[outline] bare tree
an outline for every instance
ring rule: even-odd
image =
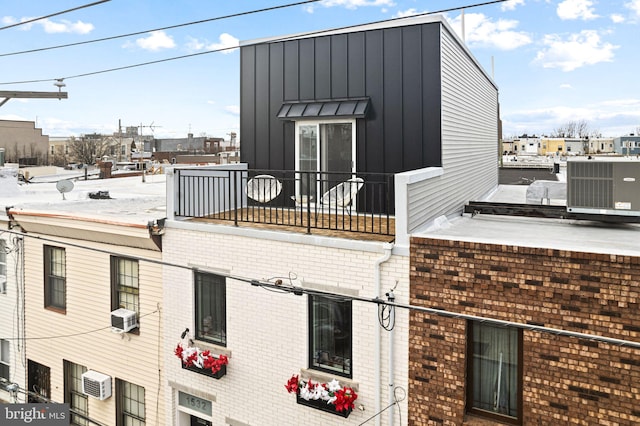
[[[574,121],[572,120],[565,123],[557,128],[551,133],[552,137],[571,138],[578,138],[576,137],[584,138],[588,137],[590,132],[588,122],[585,120]]]
[[[108,148],[108,144],[104,138],[89,138],[85,136],[78,138],[72,137],[70,141],[70,146],[71,156],[78,162],[86,164],[95,164],[96,159],[106,155]]]

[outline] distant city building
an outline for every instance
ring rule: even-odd
[[[0,148],[5,148],[5,161],[11,163],[17,163],[21,165],[45,165],[48,163],[49,141],[49,136],[42,134],[42,129],[35,127],[35,122],[29,121],[5,120],[0,120]]]

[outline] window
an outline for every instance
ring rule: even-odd
[[[116,423],[117,426],[140,426],[145,425],[145,388],[116,378],[117,393],[116,410],[117,414]]]
[[[50,367],[38,363],[28,359],[27,362],[28,388],[30,391],[28,395],[27,402],[31,402],[40,403],[47,402],[51,395],[50,377],[51,377]]]
[[[10,343],[8,340],[0,339],[0,378],[7,379],[5,380],[10,381]]]
[[[329,372],[348,377],[352,377],[351,355],[352,351],[352,310],[351,301],[340,302],[330,298],[318,296],[309,296],[309,338],[310,358],[309,362],[310,368]]]
[[[66,269],[65,260],[66,262],[65,249],[51,246],[44,246],[45,278],[44,276],[45,307],[59,309],[64,311],[66,308]]]
[[[114,310],[121,308],[127,309],[136,312],[139,316],[139,274],[138,261],[136,260],[111,256],[111,263],[112,297],[112,304],[111,309]]]
[[[224,346],[226,346],[226,291],[225,278],[214,274],[195,272],[195,316],[196,338]]]
[[[504,327],[476,322],[469,322],[468,348],[469,352],[468,361],[467,386],[467,410],[476,414],[497,418],[510,423],[518,424],[521,420],[522,395],[521,380],[522,350],[522,333],[519,329]]]
[[[0,294],[6,294],[7,273],[6,264],[7,253],[6,250],[6,243],[4,240],[0,240]]]
[[[69,404],[71,411],[70,424],[77,425],[89,425],[88,421],[83,417],[79,416],[73,413],[79,413],[88,417],[88,396],[82,393],[82,374],[86,372],[87,368],[83,366],[64,360],[64,385],[65,391],[64,402]]]

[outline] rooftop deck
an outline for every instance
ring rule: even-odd
[[[395,238],[395,220],[393,216],[393,175],[360,173],[354,174],[309,171],[254,170],[226,168],[206,169],[176,169],[177,196],[175,206],[175,217],[194,221],[287,232],[292,232],[370,241],[392,242]]]

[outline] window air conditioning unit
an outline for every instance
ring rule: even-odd
[[[136,312],[122,308],[120,308],[111,312],[111,321],[112,331],[120,333],[127,332],[137,327],[138,327],[137,320],[137,316]]]
[[[100,400],[105,400],[111,396],[111,378],[110,376],[94,371],[90,370],[82,374],[82,393],[84,394]]]

